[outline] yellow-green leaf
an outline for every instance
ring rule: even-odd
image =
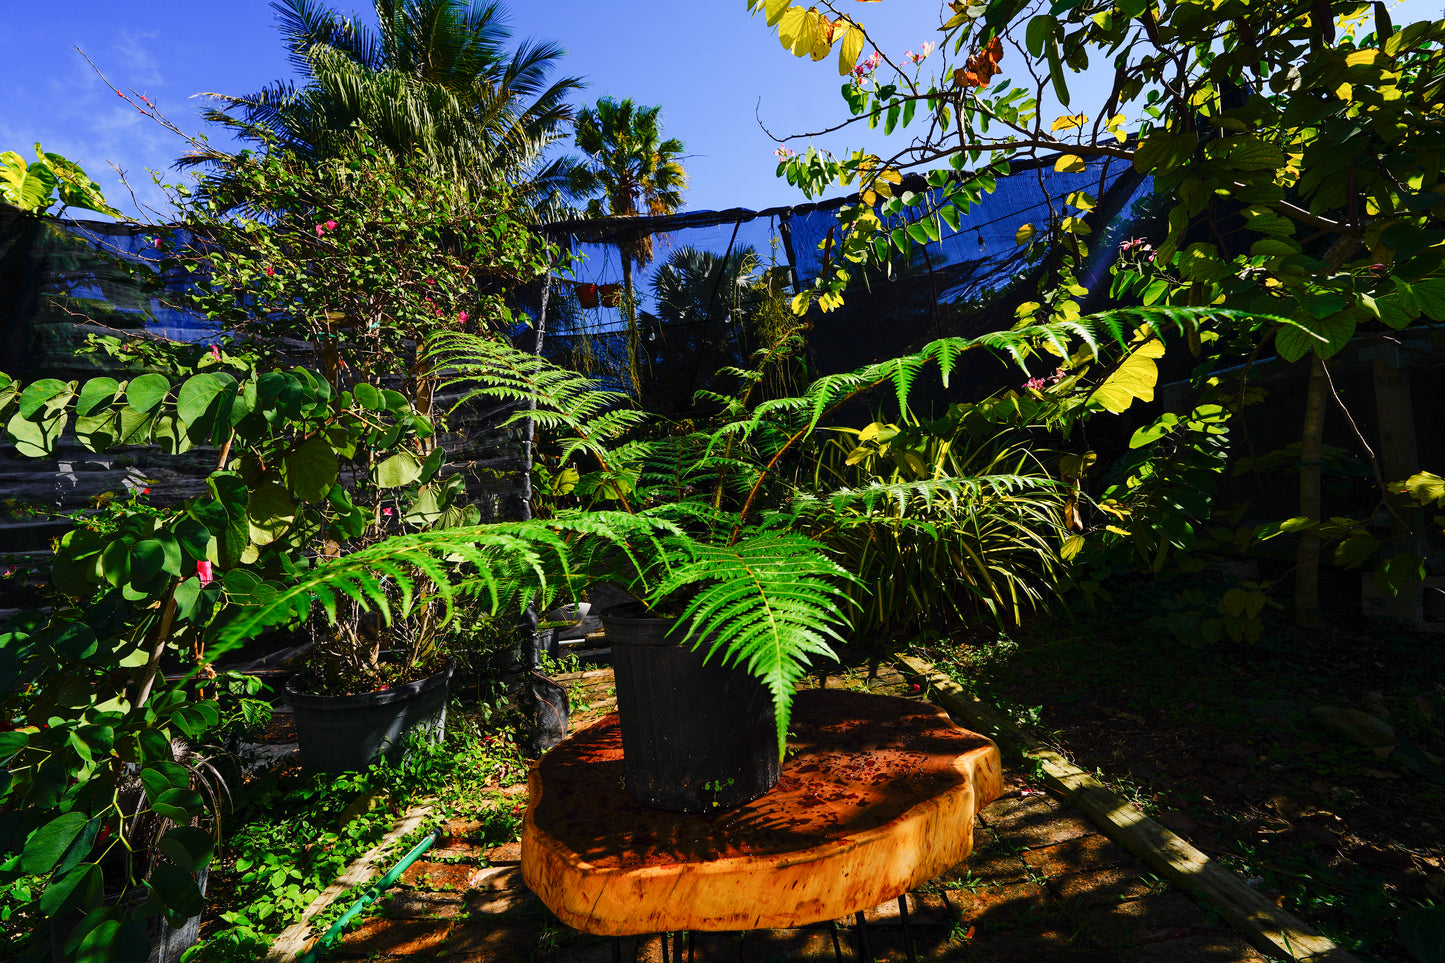
[[[1087,115],[1082,113],[1077,115],[1064,115],[1057,118],[1052,122],[1051,131],[1056,132],[1060,130],[1071,129],[1081,127],[1088,120]]]
[[[1070,536],[1060,548],[1059,553],[1060,557],[1066,561],[1070,561],[1076,557],[1083,548],[1085,544],[1085,538],[1081,535],[1076,534]]]
[[[1077,155],[1067,154],[1059,157],[1056,162],[1054,170],[1057,172],[1070,173],[1078,173],[1086,171],[1086,165],[1083,159]]]
[[[1193,155],[1198,143],[1198,137],[1193,133],[1173,134],[1162,132],[1152,134],[1141,142],[1135,151],[1134,160],[1134,168],[1141,173],[1149,173],[1157,171],[1166,172],[1187,162]]]
[[[766,0],[765,8],[766,14],[766,22],[769,27],[776,26],[783,15],[789,8],[789,0]]]
[[[779,39],[783,46],[791,52],[800,57],[810,54],[813,46],[814,16],[802,7],[792,6],[785,11],[778,22]]]
[[[1035,234],[1035,229],[1032,224],[1025,224],[1020,226],[1017,230],[1015,236],[1015,243],[1020,246],[1028,244],[1031,242]]]
[[[1124,413],[1135,400],[1152,401],[1159,371],[1153,359],[1164,356],[1165,348],[1164,343],[1156,339],[1152,339],[1136,349],[1090,397],[1089,401],[1115,413]]]
[[[1083,191],[1076,191],[1069,194],[1065,199],[1065,203],[1080,210],[1085,211],[1093,210],[1096,206],[1096,201],[1091,195]]]
[[[1401,482],[1392,483],[1389,487],[1391,491],[1400,494],[1408,494],[1418,505],[1424,505],[1433,501],[1445,505],[1445,478],[1430,472],[1420,472]]]
[[[844,31],[839,48],[839,61],[838,66],[840,76],[846,76],[855,66],[863,48],[865,39],[864,31],[845,22],[840,22],[840,26]]]

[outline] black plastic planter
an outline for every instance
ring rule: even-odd
[[[442,671],[420,681],[390,687],[382,691],[346,696],[317,696],[300,690],[296,676],[286,683],[286,700],[292,707],[303,769],[318,772],[338,772],[359,771],[383,755],[395,761],[401,755],[407,734],[415,729],[435,740],[444,735],[449,683],[455,665],[449,665]]]
[[[683,812],[711,812],[739,806],[764,794],[776,784],[781,771],[772,701],[764,685],[741,668],[724,668],[718,656],[704,664],[703,654],[679,643],[683,632],[672,633],[675,620],[604,617],[606,636],[611,649],[623,746],[625,789],[635,800],[653,808]]]

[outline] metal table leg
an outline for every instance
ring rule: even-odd
[[[875,963],[868,940],[865,920],[863,911],[858,911],[855,915],[855,928],[858,939],[858,958],[865,963]]]
[[[907,894],[898,896],[898,902],[905,938],[907,957],[909,963],[917,963],[914,940],[911,931],[910,919],[907,904]]]

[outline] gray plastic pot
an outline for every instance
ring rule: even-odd
[[[435,741],[444,735],[450,681],[455,665],[451,664],[442,671],[419,681],[389,687],[383,691],[344,696],[319,696],[301,691],[296,676],[287,681],[284,698],[292,707],[303,769],[317,772],[357,772],[384,755],[394,762],[401,756],[408,733],[417,730]]]
[[[739,806],[766,793],[777,783],[781,770],[772,700],[762,683],[741,668],[724,668],[719,657],[704,664],[703,655],[680,643],[682,632],[673,632],[675,620],[604,617],[606,637],[611,648],[624,757],[624,784],[627,792],[640,803],[653,808],[683,812],[712,812]]]

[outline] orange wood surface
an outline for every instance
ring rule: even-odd
[[[629,935],[684,930],[743,930],[794,926],[836,918],[882,903],[926,882],[964,859],[972,851],[974,815],[1002,792],[1000,755],[992,741],[956,726],[944,711],[927,703],[842,690],[800,690],[794,705],[787,758],[778,786],[762,797],[734,810],[713,814],[671,813],[644,807],[624,793],[620,730],[615,713],[570,736],[534,765],[529,775],[530,797],[522,834],[522,874],[526,883],[566,925],[598,935]]]

